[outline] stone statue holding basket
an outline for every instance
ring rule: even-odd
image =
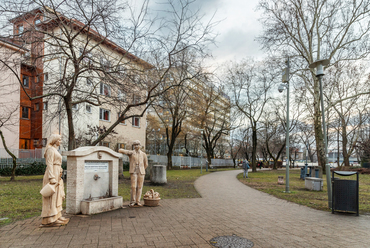
[[[58,134],[52,134],[48,140],[48,143],[44,155],[46,163],[46,170],[43,179],[43,187],[40,192],[42,195],[42,203],[43,201],[41,217],[42,215],[42,226],[59,226],[68,223],[69,219],[62,217],[62,203],[65,198],[63,179],[61,178],[63,169],[61,167],[62,161],[62,157],[57,148],[61,143],[61,136]]]

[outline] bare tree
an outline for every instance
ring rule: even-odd
[[[153,107],[157,114],[161,122],[161,125],[164,126],[166,136],[167,154],[167,169],[170,170],[172,169],[172,156],[176,141],[182,130],[182,126],[184,122],[188,116],[190,99],[188,88],[184,85],[185,86],[173,88],[167,91],[163,94],[157,99],[157,104],[154,104]],[[194,77],[185,71],[173,69],[169,75],[166,79],[171,85],[175,81],[191,80]]]
[[[274,162],[273,169],[276,170],[278,161],[283,151],[286,146],[286,139],[284,135],[285,133],[285,126],[276,116],[276,114],[274,119],[274,113],[269,112],[261,122],[263,126],[259,132],[261,137],[261,141],[260,147],[265,148],[268,155]]]
[[[233,161],[234,167],[235,169],[237,165],[236,162],[237,158],[240,157],[240,154],[243,147],[243,140],[240,139],[240,138],[239,134],[244,132],[240,129],[234,129],[234,130],[230,132],[230,141],[228,142],[230,147],[230,154]]]
[[[326,96],[329,103],[328,109],[332,108],[335,112],[335,117],[338,121],[332,124],[336,124],[334,127],[340,136],[341,148],[343,156],[343,163],[345,166],[349,166],[349,157],[354,153],[357,142],[359,138],[360,132],[366,122],[368,117],[367,113],[369,101],[368,97],[361,93],[366,92],[369,81],[368,73],[366,73],[367,67],[359,63],[352,65],[348,63],[342,62],[333,65],[328,71],[327,77],[329,78],[326,92]]]
[[[252,131],[252,169],[255,173],[256,169],[257,144],[259,123],[262,117],[268,102],[272,99],[270,93],[271,87],[275,85],[276,71],[272,66],[272,63],[265,61],[258,62],[251,60],[245,60],[241,62],[230,65],[226,73],[226,81],[229,86],[231,93],[232,104],[234,105],[242,116],[248,119],[250,127]]]
[[[216,24],[211,21],[205,23],[199,12],[192,9],[192,1],[167,2],[165,9],[166,15],[160,18],[149,16],[148,1],[144,2],[138,14],[132,6],[121,4],[117,1],[103,1],[75,0],[64,2],[49,0],[33,1],[30,5],[22,1],[6,1],[0,3],[0,13],[12,21],[17,29],[9,37],[26,47],[30,47],[32,56],[28,63],[42,71],[43,93],[36,96],[27,95],[31,100],[48,97],[49,107],[54,109],[55,117],[66,115],[68,131],[68,150],[76,148],[75,119],[79,117],[72,109],[78,104],[85,103],[95,106],[115,106],[118,117],[91,144],[95,145],[105,138],[120,123],[129,118],[143,116],[147,108],[155,98],[176,85],[163,86],[165,76],[172,67],[190,65],[192,61],[179,61],[176,55],[186,50],[196,57],[207,56],[206,46],[213,41],[212,27]],[[0,61],[6,65],[10,61]],[[54,119],[49,114],[48,119]]]
[[[265,50],[272,54],[289,55],[292,59],[293,76],[299,78],[296,83],[304,86],[308,92],[305,96],[309,98],[310,106],[313,106],[312,117],[314,125],[316,144],[319,164],[325,169],[323,165],[325,160],[324,139],[321,124],[321,118],[319,90],[319,86],[314,69],[308,69],[308,66],[316,60],[323,59],[330,59],[331,63],[330,66],[340,61],[355,61],[367,57],[370,52],[369,39],[367,38],[370,33],[370,8],[369,10],[370,1],[353,1],[347,0],[343,1],[331,0],[327,1],[273,0],[260,0],[258,7],[263,13],[261,20],[264,30],[259,39]],[[370,93],[367,91],[362,94]]]
[[[11,176],[10,180],[12,181],[15,180],[15,173],[17,165],[17,157],[13,154],[15,153],[11,152],[7,145],[4,135],[4,130],[9,128],[9,126],[12,127],[17,126],[17,118],[13,117],[18,115],[15,114],[20,111],[18,107],[8,110],[9,106],[7,106],[1,114],[0,112],[0,134],[1,140],[5,150],[12,159],[12,164],[13,164]]]
[[[223,136],[228,136],[232,126],[233,113],[231,111],[231,107],[229,98],[225,93],[222,87],[218,87],[211,81],[210,77],[206,77],[201,83],[197,84],[197,87],[193,90],[194,94],[194,101],[192,101],[193,106],[192,107],[193,111],[192,120],[193,125],[201,131],[199,134],[201,135],[203,143],[202,145],[206,152],[208,163],[211,164],[211,159],[215,157],[215,150],[217,145],[221,140]]]

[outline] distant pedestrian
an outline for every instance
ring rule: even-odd
[[[250,168],[249,163],[245,158],[242,163],[242,167],[244,171],[243,176],[244,178],[248,178],[248,169]]]
[[[262,168],[263,162],[261,161],[259,161],[258,164],[259,169],[261,170]]]

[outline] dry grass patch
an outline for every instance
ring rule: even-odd
[[[326,179],[324,176],[324,184],[323,191],[312,191],[305,189],[305,184],[304,180],[299,179],[300,175],[300,170],[290,170],[289,177],[290,181],[289,186],[291,193],[284,193],[285,189],[285,185],[278,185],[277,182],[278,176],[284,176],[285,181],[285,169],[281,170],[277,170],[261,171],[249,173],[249,178],[243,178],[242,174],[238,174],[238,179],[243,183],[251,187],[272,195],[281,199],[283,199],[313,208],[326,211],[331,211],[328,207],[328,201]],[[366,174],[359,174],[359,206],[360,214],[370,214],[370,175]],[[355,176],[345,178],[348,179],[356,180]]]

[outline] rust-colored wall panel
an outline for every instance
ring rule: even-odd
[[[27,94],[23,90],[20,91],[20,118],[20,136],[19,134],[20,142],[20,149],[24,149],[24,147],[31,149],[38,148],[42,148],[42,99],[29,100],[28,94],[31,97],[42,95],[42,89],[43,83],[42,70],[36,69],[33,67],[25,65],[22,65],[21,72],[21,76],[22,84],[25,77],[29,77],[28,86],[25,90]],[[22,118],[22,111],[27,107],[29,112],[27,118]],[[23,141],[25,140],[29,141],[29,145],[25,146]],[[39,79],[37,80],[38,75]]]

